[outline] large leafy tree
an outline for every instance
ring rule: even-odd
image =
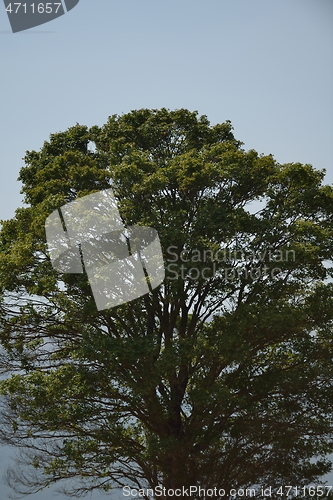
[[[76,125],[64,132],[52,134],[39,152],[28,151],[20,174],[27,207],[18,209],[13,219],[2,223],[0,259],[2,370],[9,374],[2,384],[2,440],[23,449],[17,466],[7,475],[13,486],[20,492],[36,491],[52,483],[70,478],[68,493],[84,493],[95,488],[107,491],[120,486],[180,488],[195,485],[205,488],[244,488],[253,485],[307,485],[329,471],[331,464],[325,457],[333,450],[332,433],[332,341],[333,311],[331,269],[333,250],[333,188],[323,184],[324,172],[298,163],[280,165],[273,158],[242,149],[242,144],[234,138],[230,122],[211,126],[207,118],[185,110],[140,110],[109,118],[102,128]],[[151,292],[129,303],[98,312],[86,274],[64,274],[53,269],[47,250],[44,224],[48,215],[59,207],[82,196],[112,187],[125,226],[142,225],[157,229],[161,243],[166,271],[165,281]]]

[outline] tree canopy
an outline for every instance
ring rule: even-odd
[[[186,488],[192,486],[223,489],[287,485],[307,486],[332,469],[327,456],[332,452],[333,344],[332,256],[333,252],[333,189],[324,183],[324,172],[299,163],[280,164],[270,155],[260,155],[255,150],[245,151],[235,138],[230,121],[212,126],[206,117],[184,109],[174,111],[141,109],[120,116],[112,115],[103,127],[75,125],[64,132],[52,134],[39,151],[28,151],[20,174],[26,206],[17,210],[14,219],[3,221],[0,239],[0,338],[2,346],[2,436],[2,441],[22,449],[17,465],[7,473],[9,481],[18,492],[33,492],[66,479],[67,494],[83,494],[96,488],[105,491],[126,485],[138,488]],[[63,274],[52,267],[45,237],[45,219],[56,209],[83,196],[112,187],[124,226],[150,226],[158,232],[166,270],[163,284],[131,302],[101,311],[97,310],[86,274]]]

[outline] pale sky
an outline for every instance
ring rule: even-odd
[[[67,14],[49,23],[25,32],[12,34],[4,6],[0,4],[0,53],[1,69],[0,94],[1,179],[0,188],[0,219],[11,218],[21,201],[20,184],[16,181],[26,149],[40,149],[51,133],[63,131],[78,122],[89,126],[104,124],[110,114],[125,113],[138,108],[187,108],[207,115],[212,124],[231,119],[236,138],[244,142],[246,148],[273,155],[280,162],[303,162],[327,170],[326,182],[333,183],[333,0],[80,0],[79,4]],[[46,492],[28,497],[32,500],[62,499]],[[7,449],[0,451],[0,468],[4,469],[9,460]],[[6,487],[1,485],[1,498],[9,498]],[[91,499],[107,498],[94,494]]]

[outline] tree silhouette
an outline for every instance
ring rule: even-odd
[[[20,174],[27,207],[18,209],[14,218],[3,223],[0,239],[0,256],[2,372],[9,375],[0,385],[3,396],[2,440],[22,449],[16,466],[7,473],[10,484],[19,492],[32,492],[69,478],[66,494],[83,494],[95,488],[106,491],[126,485],[137,488],[165,487],[161,498],[171,497],[171,489],[195,487],[224,489],[228,499],[230,489],[261,485],[273,487],[273,498],[281,498],[276,491],[280,485],[308,486],[330,470],[331,464],[325,457],[332,452],[332,306],[333,188],[323,184],[324,173],[299,162],[281,165],[272,157],[241,149],[243,144],[234,138],[230,121],[212,127],[206,117],[183,109],[174,111],[141,109],[121,116],[111,116],[102,128],[77,125],[64,132],[52,134],[39,152],[28,151]],[[165,276],[162,284],[130,302],[98,311],[87,274],[59,272],[52,267],[45,236],[45,221],[53,211],[81,197],[112,188],[124,227],[147,226],[157,231],[163,253]]]

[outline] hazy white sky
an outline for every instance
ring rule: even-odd
[[[231,119],[236,138],[245,143],[245,148],[273,154],[279,162],[294,162],[311,163],[314,167],[327,169],[327,182],[333,183],[333,0],[81,0],[72,11],[52,22],[31,30],[13,35],[2,2],[0,6],[0,52],[1,70],[0,93],[1,180],[0,187],[0,219],[11,218],[20,203],[20,184],[16,181],[26,150],[39,149],[52,132],[62,131],[78,122],[89,126],[104,124],[109,115],[143,107],[154,108],[166,107],[171,109],[184,107],[207,115],[213,124]],[[47,500],[54,498],[50,492],[30,496],[31,500]],[[0,467],[8,463],[7,450],[3,450],[0,460]],[[1,498],[8,498],[7,489],[1,487]]]

